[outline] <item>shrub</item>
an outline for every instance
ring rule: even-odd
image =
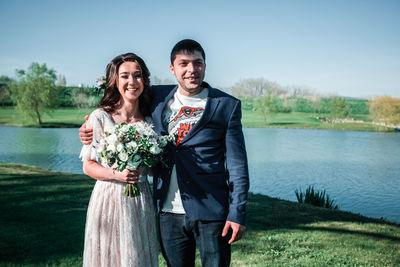
[[[383,122],[386,124],[393,124],[395,125],[400,124],[400,99],[387,96],[379,96],[368,102],[371,115],[375,121]]]
[[[299,190],[296,189],[295,192],[297,199],[299,203],[305,203],[310,204],[316,206],[332,209],[338,209],[338,205],[335,205],[335,201],[334,200],[330,198],[328,194],[326,194],[325,190],[321,191],[314,190],[314,186],[309,185],[305,192],[302,192],[301,189]]]
[[[331,117],[332,118],[336,119],[337,118],[343,118],[347,117],[348,113],[348,107],[346,99],[338,97],[335,97],[331,99],[329,106]]]

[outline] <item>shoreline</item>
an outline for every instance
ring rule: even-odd
[[[377,126],[385,128],[385,129],[378,128],[378,130],[364,129],[359,129],[355,127],[351,127],[347,128],[343,127],[340,127],[341,123],[336,124],[337,127],[318,127],[308,126],[304,127],[296,126],[286,126],[282,125],[282,126],[277,125],[273,126],[269,125],[263,126],[252,125],[248,126],[242,126],[242,128],[261,128],[282,129],[286,129],[309,130],[318,130],[341,131],[345,131],[368,132],[380,132],[391,133],[400,132],[400,128],[385,126],[379,124],[371,123],[365,123],[365,124]],[[45,129],[54,128],[75,128],[79,129],[83,122],[79,124],[77,123],[66,123],[59,122],[55,123],[43,123],[46,125],[29,125],[31,124],[26,125],[16,124],[0,123],[0,126],[10,127],[33,128],[41,128]]]

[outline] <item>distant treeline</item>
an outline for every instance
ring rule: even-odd
[[[96,106],[101,97],[96,88],[90,87],[66,86],[57,86],[58,97],[57,101],[59,107],[71,107],[88,108]],[[0,93],[0,106],[14,106],[15,104],[11,96],[11,92],[3,85],[2,87],[0,84],[0,90],[3,94]]]
[[[331,113],[332,101],[336,98],[330,97],[323,97],[319,98],[315,97],[308,99],[304,97],[286,97],[288,98],[273,97],[275,102],[276,107],[276,111],[282,113],[298,112],[313,113]],[[345,99],[348,114],[369,114],[368,100],[358,99]],[[260,97],[251,97],[237,96],[242,102],[242,108],[245,110],[252,110],[256,109],[256,100]]]
[[[332,119],[346,118],[353,114],[368,115],[375,122],[387,125],[400,125],[400,99],[387,96],[378,96],[371,100],[332,96],[324,96],[317,92],[308,88],[299,86],[281,86],[276,82],[267,80],[263,78],[243,79],[224,90],[238,97],[242,100],[242,105],[243,109],[257,111],[262,113],[266,122],[275,113],[300,112],[322,114]]]

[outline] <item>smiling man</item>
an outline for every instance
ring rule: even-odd
[[[203,266],[230,266],[230,244],[242,238],[245,228],[246,204],[249,185],[247,159],[241,123],[241,106],[239,100],[203,82],[206,68],[204,51],[200,44],[193,40],[186,39],[177,43],[172,50],[170,68],[178,83],[178,86],[154,86],[154,95],[152,111],[155,129],[160,135],[169,134],[175,137],[176,143],[168,147],[169,168],[154,170],[155,197],[160,215],[160,231],[163,253],[169,266],[194,266],[196,245],[199,249]]]

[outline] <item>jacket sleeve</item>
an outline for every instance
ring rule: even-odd
[[[249,186],[249,181],[247,157],[241,122],[241,104],[239,100],[237,100],[234,106],[231,114],[229,120],[225,138],[226,156],[226,163],[229,174],[229,178],[228,182],[230,191],[230,198],[229,211],[227,221],[230,221],[245,225],[246,217],[246,208]]]

